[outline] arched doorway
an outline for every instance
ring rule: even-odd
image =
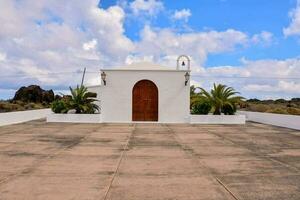
[[[135,121],[158,121],[158,89],[156,85],[151,81],[147,80],[141,80],[136,83],[133,88],[132,95],[132,120]]]

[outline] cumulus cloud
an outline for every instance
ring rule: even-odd
[[[154,29],[150,26],[146,25],[140,34],[141,39],[142,40],[136,43],[136,47],[135,54],[139,56],[152,55],[155,62],[160,62],[166,59],[172,59],[173,65],[175,64],[176,58],[178,55],[185,54],[190,55],[197,65],[192,69],[196,70],[199,66],[204,64],[209,53],[218,53],[230,51],[234,50],[236,47],[246,45],[248,41],[248,37],[245,33],[231,29],[225,31],[219,32],[215,31],[203,32],[195,32],[189,33],[179,34],[174,31],[170,29]]]
[[[0,5],[0,63],[0,89],[10,91],[20,86],[34,83],[58,90],[62,90],[70,85],[74,85],[80,82],[82,68],[87,66],[86,84],[95,84],[100,83],[99,68],[122,65],[140,61],[151,61],[175,68],[177,56],[184,53],[191,57],[193,73],[198,76],[192,77],[193,83],[206,87],[211,86],[213,82],[220,82],[236,87],[247,95],[254,91],[251,84],[279,86],[279,80],[250,80],[223,78],[200,78],[211,76],[245,76],[249,77],[262,76],[300,76],[299,59],[249,61],[244,59],[241,66],[221,66],[206,68],[205,63],[208,55],[234,51],[248,46],[253,43],[267,43],[272,41],[272,33],[262,32],[252,36],[238,30],[232,29],[220,31],[192,31],[188,33],[179,33],[175,30],[167,28],[157,28],[146,24],[140,33],[140,39],[134,41],[126,36],[124,26],[126,15],[123,7],[117,5],[104,9],[98,6],[99,0],[74,1],[46,0],[41,0],[34,3],[30,0],[1,0]],[[136,0],[129,4],[134,14],[147,13],[153,15],[164,9],[161,1],[155,0]],[[286,80],[280,84],[282,89],[292,87],[297,89],[297,80]],[[176,18],[181,19],[190,16],[188,11],[180,10]],[[243,89],[243,85],[249,85]]]
[[[124,35],[124,29],[123,25],[125,16],[123,9],[118,6],[113,6],[107,9],[103,9],[98,7],[99,0],[75,1],[68,1],[62,2],[58,0],[49,1],[43,0],[33,3],[29,0],[20,1],[14,0],[5,0],[0,2],[0,23],[2,27],[0,30],[0,73],[5,76],[9,76],[16,75],[26,77],[19,81],[15,81],[15,79],[1,79],[0,87],[18,87],[17,83],[22,84],[34,83],[58,85],[64,86],[74,84],[74,78],[72,74],[64,74],[64,76],[54,76],[49,74],[57,71],[74,72],[86,66],[90,70],[95,71],[99,69],[100,65],[111,65],[122,62],[134,47],[133,42]],[[98,45],[98,41],[101,41],[101,45]]]
[[[6,53],[4,53],[0,52],[0,62],[3,61],[7,60],[6,59]]]
[[[183,9],[181,10],[176,10],[172,16],[172,19],[179,20],[184,20],[186,23],[191,15],[192,15],[190,9]]]
[[[273,40],[273,34],[269,32],[265,31],[262,31],[261,33],[253,35],[252,40],[253,43],[257,44],[261,44],[267,46],[271,44]]]
[[[291,19],[291,22],[288,27],[284,28],[283,31],[283,32],[285,36],[296,35],[300,35],[300,0],[298,0],[296,8],[291,11],[290,11],[289,15]]]
[[[159,0],[134,0],[134,1],[130,3],[130,7],[135,15],[140,15],[138,14],[145,13],[150,15],[154,15],[156,14],[164,9],[164,7],[163,3]]]
[[[207,68],[203,68],[201,72],[193,73],[192,77],[195,81],[200,80],[205,80],[202,84],[203,87],[210,88],[214,82],[230,85],[239,91],[244,96],[248,98],[256,97],[257,98],[276,98],[279,96],[289,98],[300,94],[300,79],[299,81],[300,73],[300,59],[294,58],[296,59],[274,60],[262,60],[252,61],[244,59],[241,66],[219,66]]]
[[[282,92],[296,94],[300,94],[300,83],[297,83],[293,81],[284,81],[282,80],[280,81],[274,85],[262,84],[263,85],[255,84],[249,84],[243,87],[243,88],[245,91],[264,92]]]
[[[97,44],[97,40],[95,39],[92,40],[83,44],[82,48],[87,51],[95,49],[95,48]]]

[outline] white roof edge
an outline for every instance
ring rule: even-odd
[[[84,86],[88,88],[101,87],[103,85],[87,85],[89,86]]]
[[[190,71],[188,70],[177,70],[176,67],[172,68],[165,66],[164,66],[150,62],[136,62],[129,65],[121,66],[114,68],[105,69],[101,69],[101,71],[170,71],[168,72],[172,71],[182,72]]]
[[[168,72],[189,72],[192,70],[184,70],[168,69],[100,69],[100,71],[153,71]]]

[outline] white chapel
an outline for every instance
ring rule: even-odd
[[[89,87],[89,91],[96,92],[101,109],[101,122],[114,122],[125,123],[139,121],[169,123],[188,123],[190,119],[190,90],[189,69],[170,68],[147,62],[139,62],[127,66],[110,69],[102,69],[101,74],[102,84],[99,86],[93,86]]]

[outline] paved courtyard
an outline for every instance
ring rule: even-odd
[[[0,200],[8,199],[73,200],[81,199],[88,200],[98,199],[103,200],[209,200],[243,199],[248,200],[260,199],[281,200],[285,199],[294,200],[300,200],[300,132],[288,129],[253,123],[248,123],[244,125],[175,125],[169,124],[66,124],[46,123],[43,119],[22,124],[0,127]]]

